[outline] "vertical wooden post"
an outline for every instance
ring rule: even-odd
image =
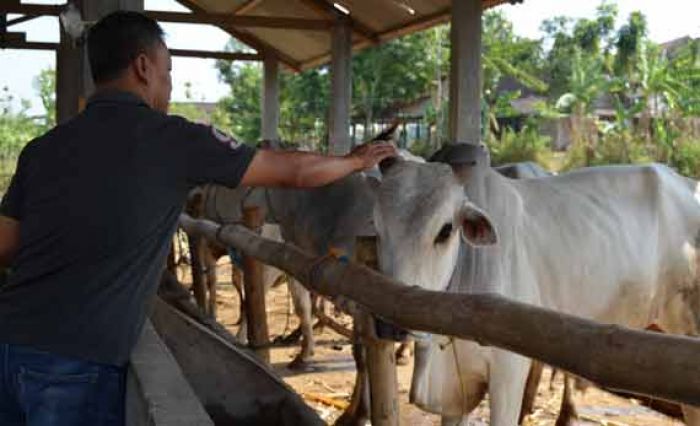
[[[482,0],[452,0],[451,31],[450,93],[449,108],[449,137],[451,143],[462,142],[478,144],[481,136],[481,34]]]
[[[367,348],[367,364],[369,376],[370,391],[371,423],[375,426],[399,426],[398,384],[396,368],[395,346],[393,341],[381,340],[376,336],[375,322],[371,315],[367,315],[363,332],[363,342]],[[355,261],[374,269],[378,269],[378,262],[376,242],[376,237],[358,237],[356,240]]]
[[[265,294],[262,280],[263,276],[262,264],[254,258],[244,254],[243,260],[245,302],[245,308],[248,321],[248,336],[249,344],[262,359],[269,363],[270,359],[269,349],[267,346],[269,342],[269,335],[266,314]],[[243,209],[243,219],[245,226],[258,233],[263,223],[263,217],[259,206],[250,206]]]

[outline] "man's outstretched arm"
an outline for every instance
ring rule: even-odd
[[[326,156],[318,154],[302,152],[291,152],[267,150],[260,150],[256,154],[244,175],[240,184],[244,186],[266,186],[308,188],[322,186],[344,177],[354,172],[365,170],[375,165],[384,159],[396,155],[396,150],[393,145],[386,143],[372,143],[356,147],[352,152],[344,156]]]

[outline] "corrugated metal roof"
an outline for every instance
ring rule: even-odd
[[[451,0],[253,0],[177,0],[182,4],[196,11],[231,14],[241,16],[264,16],[282,18],[333,19],[344,16],[340,9],[350,11],[345,18],[349,20],[353,30],[353,49],[357,50],[407,34],[425,29],[449,21]],[[242,28],[223,28],[243,42],[259,51],[273,53],[285,64],[296,69],[305,69],[328,62],[330,58],[331,32],[324,30],[309,30],[250,27]],[[495,6],[509,0],[483,0],[484,8]]]

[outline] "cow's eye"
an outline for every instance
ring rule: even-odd
[[[452,224],[450,223],[445,223],[438,234],[435,239],[435,244],[440,244],[446,242],[449,238],[452,232],[453,228]]]

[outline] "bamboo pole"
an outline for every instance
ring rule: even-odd
[[[266,240],[237,225],[228,225],[222,228],[211,222],[192,219],[183,215],[180,222],[186,230],[233,246],[269,264],[285,270],[309,288],[326,297],[345,297],[363,306],[378,316],[408,329],[458,337],[516,352],[573,373],[611,389],[658,397],[700,407],[700,340],[688,337],[664,335],[600,323],[510,300],[496,294],[448,294],[405,285],[362,266],[342,263],[329,257],[317,259],[290,245]]]
[[[246,252],[243,257],[244,283],[244,289],[245,295],[244,300],[245,306],[245,310],[248,320],[248,328],[247,333],[251,348],[264,360],[268,363],[270,362],[269,343],[269,335],[267,321],[262,265],[258,260]],[[252,206],[243,208],[243,221],[246,227],[253,232],[257,232],[263,224],[263,218],[259,206]]]

